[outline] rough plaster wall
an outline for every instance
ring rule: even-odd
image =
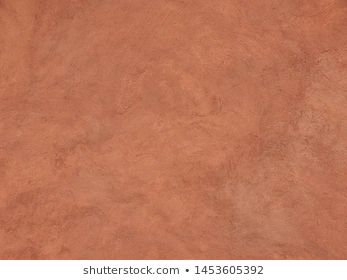
[[[247,0],[150,0],[48,0],[0,0],[0,259],[328,259],[347,259],[347,1],[343,0]]]

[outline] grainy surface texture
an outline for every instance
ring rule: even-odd
[[[0,0],[0,258],[7,259],[347,259],[347,0],[219,0],[46,0]]]

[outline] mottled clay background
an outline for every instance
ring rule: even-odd
[[[0,259],[347,259],[347,0],[98,0],[0,0]]]

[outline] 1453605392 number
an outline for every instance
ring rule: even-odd
[[[263,274],[263,266],[245,266],[247,265],[239,266],[219,266],[214,265],[212,266],[195,266],[195,274],[246,274],[244,275],[251,274]]]

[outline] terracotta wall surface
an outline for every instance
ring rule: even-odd
[[[130,0],[0,0],[0,259],[347,259],[347,0],[341,0]]]

